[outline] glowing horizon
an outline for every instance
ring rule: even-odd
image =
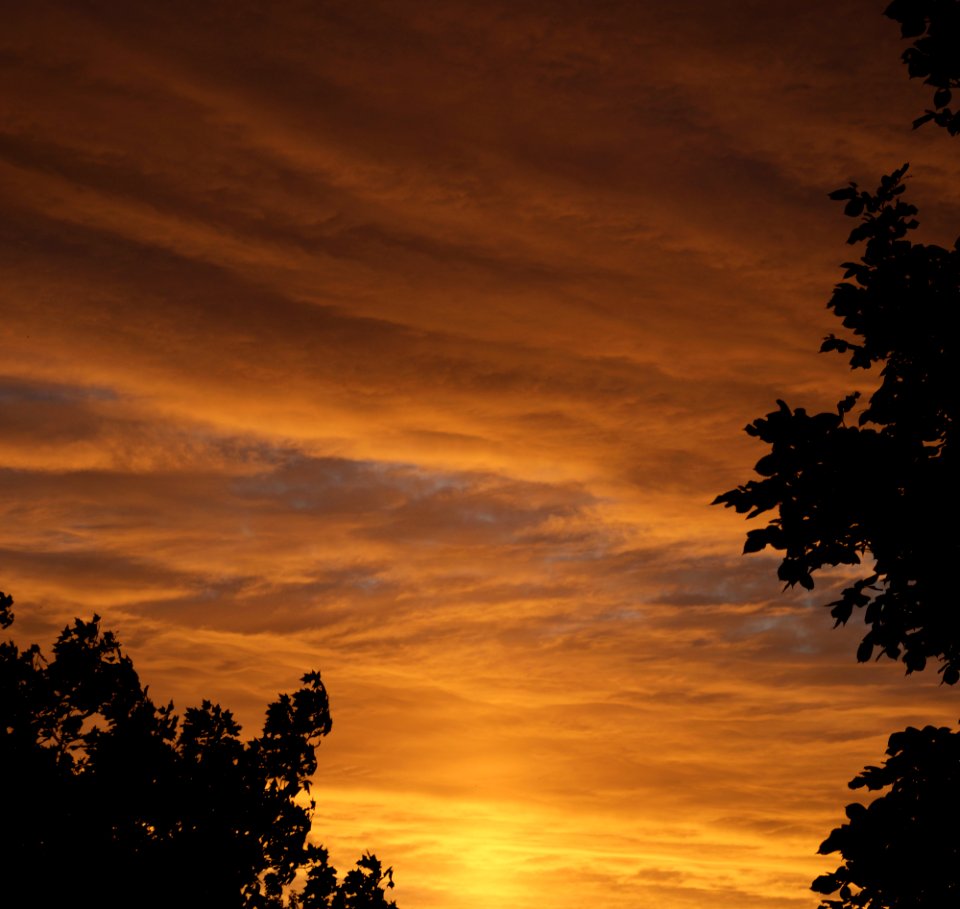
[[[269,699],[318,667],[332,696],[333,731],[319,750],[317,837],[343,871],[367,848],[394,868],[399,909],[711,907],[815,907],[808,883],[831,863],[813,854],[853,798],[844,785],[903,724],[953,723],[955,701],[931,670],[907,679],[893,664],[855,664],[859,626],[833,632],[824,609],[828,588],[782,594],[769,557],[740,558],[745,523],[708,502],[748,476],[759,451],[741,428],[783,399],[824,408],[871,380],[814,351],[836,325],[824,306],[845,257],[848,224],[826,193],[853,178],[867,185],[908,159],[925,240],[947,244],[960,218],[958,163],[940,130],[909,130],[924,93],[901,73],[897,30],[874,4],[683,4],[387,3],[271,4],[269,12],[171,3],[136,10],[40,1],[12,12],[0,62],[7,85],[0,143],[4,300],[0,470],[4,507],[0,588],[16,597],[17,636],[45,645],[70,617],[98,612],[120,638],[153,696],[183,709],[206,696],[232,709],[250,733]]]

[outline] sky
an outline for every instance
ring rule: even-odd
[[[901,70],[899,30],[868,0],[623,2],[414,0],[120,3],[35,1],[6,9],[0,40],[0,487],[0,588],[15,595],[18,635],[48,644],[68,619],[97,613],[117,633],[156,701],[221,701],[255,735],[266,703],[318,668],[330,692],[334,729],[320,748],[314,833],[343,871],[367,848],[394,868],[399,909],[813,908],[812,877],[837,866],[815,852],[853,797],[844,783],[881,757],[887,735],[908,724],[955,723],[957,698],[931,671],[906,678],[894,663],[855,664],[861,625],[834,631],[824,604],[841,576],[825,577],[812,592],[781,592],[772,555],[741,557],[744,520],[708,503],[748,477],[762,451],[741,429],[781,399],[823,409],[873,379],[815,351],[835,325],[826,307],[852,224],[826,194],[853,179],[866,186],[910,160],[909,199],[921,207],[920,241],[952,244],[960,217],[960,165],[944,130],[909,128],[930,94]]]

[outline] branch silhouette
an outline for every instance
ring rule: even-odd
[[[777,574],[786,585],[814,589],[816,573],[828,566],[870,566],[828,606],[837,626],[861,610],[867,630],[856,652],[861,663],[876,655],[904,661],[907,673],[924,669],[930,660],[939,661],[943,682],[953,686],[960,678],[960,614],[956,607],[956,571],[960,550],[955,514],[956,490],[957,345],[952,318],[960,298],[960,239],[951,249],[911,242],[918,209],[902,199],[908,164],[883,177],[875,192],[864,191],[854,182],[829,194],[857,222],[847,242],[866,245],[860,260],[843,262],[844,274],[828,304],[846,332],[825,338],[820,351],[847,355],[852,371],[878,369],[878,384],[865,402],[857,390],[840,399],[835,412],[812,414],[778,400],[778,409],[746,426],[746,431],[770,447],[754,468],[759,476],[713,500],[752,518],[773,513],[765,527],[747,532],[745,554],[771,548],[783,554]],[[883,767],[868,766],[849,786],[883,792],[869,804],[848,804],[847,819],[819,846],[821,854],[841,853],[842,861],[836,871],[817,877],[811,888],[824,896],[820,909],[939,909],[960,904],[960,841],[955,822],[960,803],[960,733],[932,726],[893,733]],[[893,0],[884,13],[901,24],[902,37],[916,39],[902,57],[911,75],[934,87],[934,107],[913,123],[933,122],[954,135],[960,133],[960,111],[951,111],[952,91],[960,86],[960,0]]]
[[[868,629],[858,648],[857,659],[863,663],[876,654],[903,661],[908,673],[923,669],[931,658],[940,661],[944,682],[954,685],[960,678],[960,617],[955,608],[955,566],[960,555],[960,542],[953,523],[941,523],[934,518],[943,508],[945,491],[956,488],[954,458],[957,400],[953,374],[957,355],[955,335],[948,327],[960,292],[960,249],[912,243],[905,237],[918,226],[916,208],[902,200],[907,164],[884,177],[875,192],[862,191],[855,182],[830,194],[858,224],[850,233],[849,244],[866,243],[861,260],[842,263],[845,271],[828,304],[849,334],[827,336],[820,349],[848,355],[851,370],[879,369],[880,383],[864,407],[856,390],[839,401],[836,411],[814,414],[779,401],[777,410],[747,426],[746,432],[771,446],[754,468],[759,477],[713,500],[752,518],[775,511],[765,528],[748,531],[744,553],[770,548],[784,553],[777,575],[787,585],[813,589],[815,573],[826,566],[873,564],[829,606],[836,625],[846,624],[855,610],[861,610]]]
[[[900,24],[902,38],[915,38],[912,46],[903,53],[902,58],[911,78],[921,78],[934,88],[933,106],[913,122],[914,129],[930,121],[944,128],[952,135],[960,134],[960,109],[954,110],[950,107],[953,97],[953,91],[960,87],[960,54],[957,47],[957,37],[960,32],[960,9],[954,0],[895,0],[886,8],[885,15]]]
[[[881,767],[869,766],[849,783],[851,789],[888,790],[868,805],[853,803],[846,807],[847,823],[834,830],[818,849],[821,854],[841,853],[844,860],[835,872],[820,876],[812,883],[812,889],[824,895],[837,894],[837,899],[824,899],[821,909],[915,909],[956,906],[960,900],[960,839],[956,836],[955,819],[960,803],[960,734],[942,726],[919,729],[911,727],[890,736],[886,760]]]
[[[132,906],[159,909],[176,903],[256,909],[396,909],[384,891],[393,887],[392,872],[371,855],[364,855],[339,884],[325,849],[307,842],[315,807],[309,783],[317,768],[315,749],[331,729],[328,695],[318,672],[308,672],[294,694],[282,694],[268,707],[261,735],[244,742],[232,713],[207,700],[177,717],[172,704],[158,706],[152,701],[116,637],[93,620],[77,620],[61,632],[48,659],[35,643],[22,651],[11,641],[0,643],[0,775],[6,787],[0,847],[0,873],[10,905],[71,905],[81,894],[95,894],[97,905],[106,909]],[[0,628],[13,624],[12,598],[0,592]],[[297,874],[306,879],[301,892],[291,890]]]

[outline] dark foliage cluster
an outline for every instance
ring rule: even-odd
[[[746,431],[771,447],[755,468],[760,477],[722,495],[715,500],[751,517],[775,511],[766,527],[748,532],[744,552],[754,552],[769,547],[784,554],[777,574],[786,584],[814,588],[814,573],[827,566],[873,564],[829,606],[836,624],[844,624],[861,608],[868,630],[856,653],[861,662],[878,653],[904,661],[908,672],[925,668],[928,659],[940,659],[946,683],[960,680],[960,612],[956,609],[954,568],[960,555],[960,537],[936,519],[955,480],[956,336],[949,328],[960,294],[960,249],[911,243],[906,237],[917,225],[916,208],[901,199],[907,165],[884,177],[874,193],[852,184],[831,194],[858,223],[848,242],[866,244],[860,261],[843,263],[845,280],[838,284],[828,304],[849,334],[845,337],[828,336],[820,349],[848,355],[852,370],[879,368],[879,386],[861,409],[857,391],[840,401],[836,411],[812,414],[779,401],[779,409],[750,424]]]
[[[848,236],[851,244],[865,244],[860,260],[843,263],[844,275],[827,304],[845,328],[844,336],[828,335],[820,349],[847,355],[852,370],[877,370],[879,382],[865,402],[856,391],[841,399],[835,411],[813,414],[778,401],[778,409],[745,428],[770,448],[754,467],[759,476],[714,500],[752,518],[773,513],[766,526],[748,532],[744,552],[757,552],[769,547],[783,555],[777,572],[784,584],[813,589],[815,573],[829,566],[868,566],[829,606],[836,625],[843,625],[860,609],[868,629],[856,652],[860,662],[881,655],[904,662],[908,674],[938,659],[945,684],[960,681],[960,627],[955,570],[960,561],[960,537],[956,523],[958,478],[956,469],[957,347],[953,317],[960,304],[960,239],[950,249],[911,242],[917,209],[903,200],[905,164],[868,193],[854,183],[830,193],[858,223]],[[841,853],[841,866],[815,880],[811,888],[824,896],[820,909],[943,909],[960,905],[960,733],[930,726],[892,734],[883,767],[867,767],[849,785],[882,793],[870,803],[847,806],[847,821],[820,845],[821,854]],[[935,88],[933,107],[913,127],[932,121],[954,135],[960,133],[960,111],[951,111],[952,92],[960,86],[960,0],[894,0],[885,11],[914,43],[902,56],[911,74]]]
[[[952,110],[953,91],[960,88],[960,48],[957,44],[957,37],[960,32],[960,7],[955,0],[895,0],[886,8],[885,15],[899,23],[902,37],[915,39],[911,47],[905,51],[902,57],[911,78],[921,78],[934,88],[933,107],[914,121],[914,128],[931,121],[947,130],[952,135],[960,134],[960,109]]]
[[[4,787],[0,873],[8,905],[71,906],[86,894],[102,909],[136,906],[151,909],[179,904],[250,909],[389,909],[383,886],[392,887],[392,871],[367,854],[340,884],[324,849],[306,841],[316,803],[309,798],[310,780],[317,768],[315,748],[332,727],[327,693],[318,672],[304,674],[302,688],[269,704],[261,735],[245,742],[231,712],[207,701],[177,717],[172,704],[155,705],[113,633],[101,629],[96,615],[91,622],[77,620],[60,634],[48,660],[35,644],[21,651],[12,641],[0,642],[0,774]],[[0,593],[0,628],[13,622],[11,597]],[[307,881],[299,893],[290,892],[298,871]]]
[[[846,806],[847,822],[832,832],[819,848],[822,855],[840,851],[845,861],[836,871],[815,879],[812,889],[824,895],[838,894],[836,899],[824,899],[823,906],[832,909],[850,909],[864,907],[895,909],[960,906],[960,841],[954,828],[960,809],[960,733],[927,725],[923,730],[911,727],[890,736],[886,762],[880,767],[869,766],[850,782],[850,789],[888,790],[867,806],[857,802]]]

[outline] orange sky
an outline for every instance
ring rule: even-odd
[[[951,243],[960,217],[960,167],[942,129],[909,130],[929,94],[901,73],[897,28],[874,2],[486,2],[41,2],[7,10],[0,38],[0,218],[3,309],[0,372],[0,587],[16,596],[20,634],[48,642],[68,617],[99,611],[125,642],[153,696],[186,706],[208,696],[234,708],[252,733],[268,700],[317,667],[330,688],[335,730],[321,748],[316,834],[343,869],[368,847],[395,868],[400,909],[815,907],[808,881],[830,865],[813,854],[850,799],[844,785],[903,724],[955,721],[956,693],[887,664],[855,665],[856,628],[831,633],[825,593],[780,595],[771,558],[739,558],[744,523],[708,501],[746,477],[759,452],[740,429],[779,398],[827,407],[856,386],[840,360],[815,356],[820,338],[835,327],[825,307],[850,226],[825,194],[851,178],[867,184],[909,159],[927,242]]]

